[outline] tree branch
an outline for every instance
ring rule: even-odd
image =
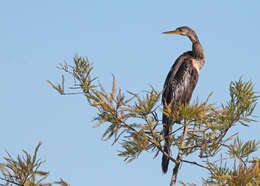
[[[197,166],[204,168],[208,170],[210,170],[210,168],[206,166],[200,164],[196,162],[186,160],[182,160],[182,162],[183,162],[196,165]]]
[[[19,183],[14,182],[14,181],[3,178],[0,177],[0,180],[7,181],[5,182],[11,183],[17,185],[19,185]]]
[[[173,170],[173,172],[171,180],[170,186],[175,186],[175,185],[177,178],[179,167],[182,161],[182,159],[185,142],[187,136],[188,130],[188,126],[189,124],[186,120],[184,124],[183,135],[180,148],[179,147],[179,151],[176,159],[175,166]]]

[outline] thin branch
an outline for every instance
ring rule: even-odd
[[[204,168],[208,170],[210,170],[210,168],[206,166],[200,164],[196,162],[186,160],[182,160],[182,162],[183,162],[196,165],[197,166]]]
[[[180,127],[174,131],[169,134],[169,136],[182,129],[184,127],[182,126]]]
[[[187,136],[188,130],[188,126],[189,124],[186,120],[185,122],[183,131],[183,135],[180,148],[179,147],[179,151],[176,159],[175,167],[174,167],[172,176],[170,186],[175,186],[175,184],[177,180],[178,170],[179,172],[179,167],[182,161],[183,152],[183,148],[185,144],[185,141]]]
[[[75,95],[84,94],[84,92],[74,92],[70,93],[64,93],[61,95]]]
[[[0,177],[0,180],[7,181],[5,182],[11,183],[17,185],[19,185],[19,183],[14,182],[14,181],[3,178]]]

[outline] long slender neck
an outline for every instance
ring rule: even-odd
[[[189,35],[188,36],[192,43],[192,51],[193,57],[198,58],[196,59],[204,60],[204,52],[201,44],[200,43],[198,38],[196,34],[194,33],[196,32],[193,33]]]
[[[197,58],[196,62],[197,62],[196,64],[199,69],[200,70],[201,70],[205,63],[204,57],[205,58],[203,49],[195,32],[189,35],[188,36],[192,42],[192,55],[196,60]]]

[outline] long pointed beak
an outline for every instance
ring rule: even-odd
[[[180,34],[181,32],[175,30],[173,31],[169,31],[161,33],[163,34]]]

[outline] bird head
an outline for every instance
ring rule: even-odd
[[[195,33],[194,32],[191,28],[190,28],[186,26],[181,26],[183,27],[179,27],[175,30],[171,31],[163,32],[163,34],[176,34],[185,36],[189,36]]]

